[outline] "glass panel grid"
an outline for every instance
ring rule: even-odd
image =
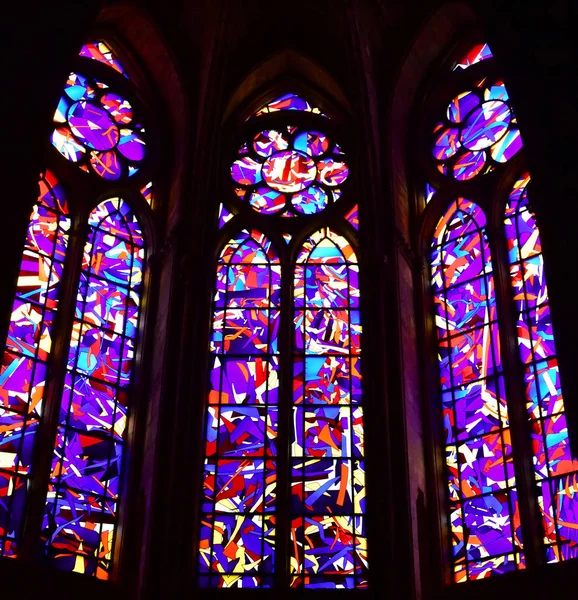
[[[29,224],[0,374],[0,556],[16,558],[19,554],[29,478],[33,475],[32,459],[35,439],[42,417],[47,365],[51,349],[51,334],[60,294],[60,284],[67,247],[70,222],[64,193],[54,175],[48,171],[40,177],[40,196],[33,210]]]
[[[450,206],[438,224],[434,237],[431,265],[437,328],[441,392],[444,418],[450,528],[453,552],[454,580],[458,582],[488,577],[524,567],[522,540],[508,418],[501,362],[490,251],[485,230],[486,220],[482,210],[470,201],[460,198]]]
[[[141,293],[144,246],[138,221],[126,203],[117,197],[103,202],[93,210],[89,218],[90,230],[85,248],[54,451],[43,524],[42,537],[48,562],[59,569],[78,572],[105,580],[110,576],[120,497],[121,474],[128,412],[127,398],[131,379]]]
[[[198,578],[200,587],[221,588],[267,588],[272,586],[275,559],[276,447],[278,411],[279,361],[277,338],[280,300],[281,267],[268,239],[259,232],[244,230],[225,246],[218,261],[211,346],[208,407],[206,413],[206,449],[205,454],[203,511],[198,562]]]
[[[577,485],[578,463],[571,455],[553,332],[549,313],[547,289],[538,227],[529,207],[527,196],[528,174],[515,183],[506,207],[504,225],[507,239],[513,297],[518,315],[518,348],[524,368],[524,379],[528,416],[531,426],[535,476],[537,481],[537,492],[544,530],[544,540],[548,562],[564,561],[578,556],[578,489]]]
[[[312,236],[305,244],[297,260],[295,271],[295,334],[293,418],[291,451],[292,475],[292,510],[290,567],[292,587],[358,589],[367,587],[367,545],[365,527],[365,479],[363,439],[364,430],[361,400],[359,292],[357,281],[358,265],[353,249],[343,237],[328,229],[323,229]]]

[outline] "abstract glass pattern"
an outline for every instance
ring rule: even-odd
[[[149,182],[144,186],[140,190],[142,196],[150,207],[154,209],[154,204],[153,183]]]
[[[228,222],[232,219],[234,215],[221,203],[219,206],[218,225],[220,230]]]
[[[88,43],[83,46],[80,51],[79,56],[88,58],[95,60],[112,68],[119,73],[128,78],[128,76],[125,72],[122,66],[116,58],[111,50],[106,43],[102,41],[97,41],[99,42]]]
[[[520,519],[511,445],[511,439],[499,340],[492,260],[486,233],[486,219],[482,210],[471,201],[460,198],[450,206],[437,225],[432,245],[431,272],[438,340],[438,356],[443,414],[451,538],[452,542],[454,579],[458,582],[488,577],[524,567]]]
[[[290,125],[282,128],[264,130],[255,135],[251,143],[245,143],[238,149],[238,157],[231,166],[231,177],[239,187],[235,190],[238,197],[248,202],[255,211],[264,214],[278,214],[285,217],[290,209],[304,215],[319,213],[341,196],[340,186],[348,179],[349,169],[343,159],[342,151],[327,135],[319,131],[307,130]]]
[[[51,333],[59,302],[61,282],[69,237],[70,222],[65,196],[55,176],[49,170],[39,179],[40,193],[29,222],[22,260],[0,374],[0,556],[18,557],[29,480],[32,474],[32,456],[36,433],[42,419],[47,368],[52,342]]]
[[[287,93],[271,101],[255,113],[252,117],[257,117],[266,114],[281,111],[294,110],[314,113],[326,117],[328,115],[323,114],[320,109],[314,106],[304,99],[296,94],[292,93]]]
[[[275,537],[276,474],[279,371],[278,332],[280,316],[281,265],[269,239],[257,231],[244,230],[225,245],[217,265],[213,323],[210,344],[209,396],[205,418],[206,441],[201,528],[198,569],[200,586],[215,588],[271,588],[275,559],[274,543]]]
[[[359,306],[358,266],[355,254],[347,239],[328,228],[324,228],[310,237],[300,251],[295,269],[294,316],[295,337],[294,348],[293,413],[291,451],[291,545],[290,566],[292,586],[310,588],[367,588],[367,547],[365,525],[365,488],[363,407],[361,402],[360,345],[361,328]]]
[[[531,425],[534,468],[548,562],[556,562],[578,557],[578,463],[571,455],[553,332],[551,323],[539,230],[528,203],[527,188],[530,178],[527,173],[514,184],[506,207],[504,224],[507,241],[513,299],[518,317],[518,347],[520,358],[524,366],[524,383],[528,416]]]
[[[470,51],[458,62],[454,68],[454,70],[464,70],[477,63],[493,57],[491,50],[487,44],[479,44],[470,49]]]
[[[445,117],[438,121],[433,130],[432,153],[439,171],[444,175],[451,174],[453,178],[461,181],[473,179],[480,174],[486,174],[493,170],[500,164],[509,161],[523,146],[515,115],[509,101],[507,90],[502,80],[493,77],[471,82],[469,89],[465,89],[454,97],[447,107]],[[474,47],[464,60],[463,70],[475,62],[488,59],[492,56],[487,45]]]
[[[146,146],[144,138],[144,128],[135,116],[135,112],[131,104],[108,85],[94,78],[72,72],[68,78],[53,118],[54,130],[51,136],[51,143],[66,159],[77,164],[83,170],[87,172],[93,171],[106,180],[116,180],[124,176],[130,177],[136,173],[146,154]],[[109,49],[102,43],[84,45],[80,55],[107,64],[122,73],[122,68]]]
[[[141,229],[137,219],[126,202],[118,197],[102,201],[91,213],[88,222],[90,229],[84,251],[60,410],[41,536],[48,562],[59,569],[82,573],[102,579],[109,577],[114,546],[121,487],[121,476],[132,369],[136,346],[145,252]]]

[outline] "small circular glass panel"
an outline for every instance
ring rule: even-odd
[[[297,192],[302,190],[309,186],[316,176],[317,172],[314,161],[307,156],[299,152],[293,151],[286,151],[273,154],[263,165],[262,170],[262,176],[264,181],[273,189],[285,193]]]
[[[505,135],[510,125],[511,115],[508,105],[500,101],[490,101],[484,103],[470,114],[465,123],[461,133],[460,140],[465,147],[473,151],[485,149],[491,146]]]
[[[83,101],[74,104],[69,110],[68,117],[68,122],[72,132],[78,139],[82,140],[91,148],[102,151],[111,149],[115,147],[119,139],[119,130],[109,114],[104,110],[88,102]]]

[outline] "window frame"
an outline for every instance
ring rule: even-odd
[[[220,167],[217,177],[217,192],[213,198],[210,211],[213,225],[211,263],[207,268],[211,302],[204,320],[208,325],[202,341],[208,345],[211,328],[215,280],[214,269],[223,248],[231,238],[245,229],[258,231],[269,239],[279,259],[282,272],[279,344],[280,369],[278,441],[284,438],[290,451],[293,367],[293,289],[296,260],[303,245],[312,234],[325,227],[330,228],[348,241],[356,254],[359,267],[360,313],[364,329],[361,342],[364,349],[369,323],[366,317],[368,309],[366,282],[368,261],[364,261],[360,233],[344,218],[357,204],[363,221],[363,200],[358,193],[359,181],[356,139],[348,126],[349,117],[336,103],[297,79],[285,77],[276,81],[273,85],[260,89],[231,113],[223,127],[224,147],[219,160]],[[235,184],[230,175],[230,165],[238,158],[237,151],[241,144],[263,129],[286,127],[287,123],[315,130],[317,126],[344,149],[346,162],[350,170],[346,192],[333,204],[313,215],[298,214],[297,218],[280,218],[277,214],[264,215],[254,211],[246,200],[239,200],[234,193]],[[290,588],[288,566],[289,528],[286,516],[291,495],[290,458],[278,444],[276,515],[280,516],[277,526],[274,583],[271,588],[261,589],[258,593],[267,596],[282,593],[296,596],[302,593],[328,597],[341,592],[355,595],[375,593],[379,585],[376,577],[369,576],[369,590],[354,589],[350,590]],[[195,511],[195,530],[192,547],[193,558],[197,562],[200,525],[205,434],[204,419],[207,403],[208,386],[203,375],[203,384],[199,391],[203,426],[200,443],[196,444],[195,493],[199,499]],[[301,96],[327,114],[331,118],[296,110],[275,112],[252,118],[253,114],[268,102],[288,92]],[[362,388],[366,438],[368,437],[369,393],[366,389],[370,359],[368,350],[363,350],[367,355],[362,368]],[[253,589],[222,590],[198,587],[197,582],[198,572],[195,561],[192,586],[197,594],[229,594],[242,595],[252,593]],[[372,501],[368,499],[365,514],[369,553],[373,548],[371,528]],[[222,203],[234,216],[219,229],[217,216]],[[200,373],[210,373],[210,353],[206,352]],[[373,476],[369,474],[368,460],[366,455],[366,489],[373,489]],[[283,239],[282,232],[292,233],[290,244]],[[371,554],[370,566],[377,563]],[[365,229],[363,223],[358,226],[362,233]]]
[[[64,68],[57,88],[59,92],[50,116],[54,111],[68,74],[72,71],[101,79],[128,100],[146,123],[147,153],[138,174],[111,181],[106,180],[92,172],[84,174],[77,165],[64,158],[51,143],[50,134],[54,126],[52,119],[42,131],[43,136],[38,142],[42,172],[51,171],[62,188],[67,202],[71,225],[60,286],[57,316],[51,331],[52,345],[47,361],[48,368],[44,396],[44,417],[35,438],[32,463],[34,472],[28,494],[22,527],[22,550],[17,560],[0,557],[0,572],[9,581],[16,573],[39,569],[50,580],[65,585],[69,578],[76,583],[82,578],[81,588],[91,597],[93,591],[102,595],[104,589],[114,590],[126,577],[126,563],[131,560],[130,551],[139,550],[135,543],[135,523],[137,500],[137,489],[141,468],[140,460],[148,400],[145,393],[150,363],[153,357],[151,349],[156,308],[156,296],[153,292],[156,276],[152,258],[158,254],[159,229],[163,215],[159,200],[163,193],[156,182],[159,171],[159,121],[146,98],[151,93],[146,77],[131,60],[127,44],[105,26],[91,29],[75,51],[73,59]],[[138,326],[135,337],[135,348],[129,392],[129,416],[125,430],[114,544],[108,580],[101,580],[92,575],[80,575],[47,565],[40,555],[42,544],[40,537],[59,409],[63,398],[63,386],[81,269],[82,256],[89,231],[88,218],[93,209],[105,200],[116,197],[125,202],[137,219],[142,233],[144,247],[143,276],[140,298]],[[129,79],[108,66],[78,55],[82,44],[104,41],[124,69]],[[151,178],[154,183],[155,206],[150,207],[140,191]],[[6,335],[10,321],[16,286],[16,279],[7,294]],[[14,252],[18,273],[25,238]],[[30,212],[27,212],[23,232],[25,237],[30,221]]]
[[[477,44],[490,42],[478,26],[462,33],[450,46],[446,54],[432,68],[422,87],[422,102],[413,109],[419,116],[413,132],[413,146],[416,150],[413,166],[412,190],[413,206],[412,215],[414,240],[419,267],[416,279],[418,326],[424,337],[419,353],[422,370],[421,386],[424,411],[425,462],[429,502],[431,509],[427,527],[434,544],[432,562],[422,573],[422,580],[434,584],[433,597],[447,599],[462,598],[464,594],[476,599],[491,593],[519,590],[520,585],[546,590],[564,590],[576,568],[575,561],[568,560],[555,564],[544,564],[542,523],[538,513],[530,434],[523,380],[523,370],[517,344],[517,317],[510,278],[506,231],[504,227],[505,209],[514,183],[528,170],[529,158],[525,144],[511,159],[491,173],[479,174],[466,182],[438,174],[431,156],[431,129],[451,99],[475,81],[494,76],[504,80],[509,91],[508,77],[495,53],[490,65],[484,59],[456,75],[452,68],[455,63]],[[527,496],[519,494],[527,568],[484,579],[454,583],[451,536],[449,518],[447,484],[439,371],[437,356],[438,346],[433,295],[430,276],[431,244],[438,221],[460,196],[475,203],[484,211],[487,221],[486,229],[492,260],[503,372],[513,437],[512,446],[517,486],[520,490],[533,491]],[[428,204],[425,197],[425,183],[435,186],[436,191]],[[530,208],[533,215],[530,183],[528,189]],[[553,575],[544,579],[545,568]],[[520,127],[524,141],[524,123]],[[571,426],[569,422],[569,435],[572,440]],[[518,99],[513,102],[515,111]]]

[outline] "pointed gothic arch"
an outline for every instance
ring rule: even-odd
[[[127,473],[129,462],[122,447],[136,445],[135,431],[147,407],[136,399],[143,382],[141,349],[147,337],[145,323],[149,307],[140,300],[149,295],[146,259],[157,245],[159,207],[158,130],[146,105],[147,91],[134,80],[144,81],[143,71],[135,72],[117,36],[110,43],[104,26],[80,48],[53,116],[53,132],[46,144],[44,163],[50,167],[41,174],[39,199],[31,216],[6,347],[1,388],[7,428],[2,441],[6,453],[2,466],[1,555],[42,562],[62,570],[79,572],[102,580],[118,576],[122,555],[116,529],[121,518],[127,531],[131,490]],[[99,221],[109,225],[105,234],[93,218],[100,211]],[[93,249],[82,258],[85,241]],[[122,232],[131,228],[130,241]],[[93,341],[88,343],[88,327]]]
[[[516,116],[499,64],[480,32],[459,43],[447,57],[439,85],[431,76],[423,105],[419,105],[420,123],[415,152],[419,179],[415,207],[418,253],[429,258],[423,281],[426,341],[424,352],[426,402],[430,431],[431,502],[435,508],[444,583],[472,581],[575,557],[572,525],[573,479],[577,464],[573,459],[563,403],[538,230],[527,204],[529,175],[525,171],[527,162]],[[474,231],[460,215],[474,210],[483,217],[483,225]],[[437,353],[437,368],[430,361]]]
[[[363,472],[363,408],[359,405],[361,389],[358,360],[351,366],[350,338],[355,339],[353,355],[358,352],[360,327],[357,300],[349,302],[349,274],[359,272],[354,252],[343,235],[357,236],[357,205],[352,191],[350,159],[331,120],[310,98],[299,95],[285,82],[280,95],[270,90],[265,102],[256,95],[254,115],[245,120],[233,138],[228,173],[225,177],[219,214],[220,240],[247,240],[236,246],[246,248],[249,263],[231,273],[231,265],[225,266],[226,276],[221,277],[223,254],[219,260],[211,345],[219,374],[224,362],[234,361],[237,383],[231,386],[235,405],[219,402],[217,410],[232,410],[228,424],[210,416],[205,431],[207,443],[204,482],[206,500],[199,543],[197,584],[202,587],[313,588],[366,588],[367,547],[364,523],[365,483]],[[278,266],[267,266],[267,275],[251,257],[250,242],[263,234]],[[317,365],[319,388],[326,387],[313,401],[315,370],[309,363],[318,353],[323,364],[339,360],[345,351],[349,374],[335,380],[337,366]],[[293,287],[311,292],[301,310],[293,306]],[[214,398],[223,398],[223,376],[209,388],[208,411]],[[326,282],[316,294],[311,288],[310,269],[318,276],[323,271]],[[237,461],[242,466],[224,479],[217,473]],[[359,297],[357,277],[351,278],[352,299]],[[333,241],[325,248],[330,237],[349,250],[346,257]],[[265,358],[269,375],[258,379]],[[304,424],[312,419],[311,432],[304,437]],[[292,387],[307,386],[293,399]],[[314,442],[316,427],[325,441]],[[336,341],[324,343],[322,330]],[[321,318],[318,324],[303,325],[316,316]],[[317,252],[316,257],[309,266],[307,255]],[[231,555],[232,543],[243,552]],[[261,417],[241,413],[265,411]],[[248,530],[238,519],[254,523]],[[225,326],[231,312],[231,327]],[[261,408],[259,398],[268,398]],[[216,456],[210,444],[217,444]]]

